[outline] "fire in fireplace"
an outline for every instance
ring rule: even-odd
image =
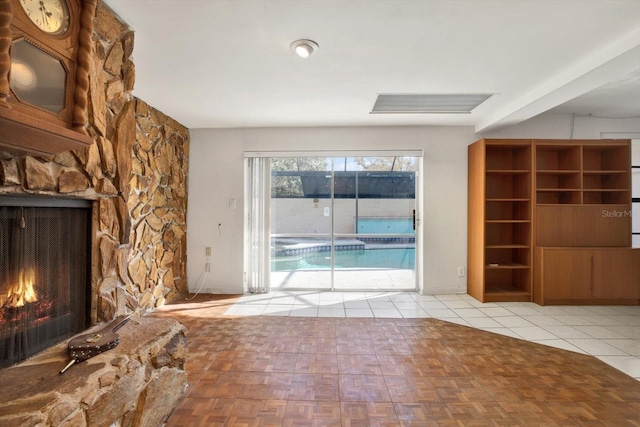
[[[0,197],[0,368],[13,365],[85,329],[89,323],[90,286],[89,273],[90,258],[91,202],[82,200],[21,197]]]
[[[10,286],[5,298],[0,294],[0,301],[2,301],[1,308],[15,308],[22,307],[27,303],[33,303],[37,301],[37,295],[34,287],[35,275],[33,267],[26,270],[22,268],[19,273],[19,278],[17,286]]]

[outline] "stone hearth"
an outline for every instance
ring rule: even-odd
[[[184,368],[187,351],[186,328],[174,320],[166,319],[134,317],[117,332],[120,337],[120,343],[117,347],[86,361],[73,365],[62,376],[58,372],[68,363],[67,342],[59,344],[20,364],[0,371],[3,400],[9,403],[0,405],[0,425],[7,427],[42,426],[90,426],[94,427],[125,426],[160,426],[170,414],[186,389],[187,380]],[[91,331],[101,329],[95,326]]]

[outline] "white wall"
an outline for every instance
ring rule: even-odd
[[[640,118],[618,119],[608,119],[592,117],[578,116],[574,118],[569,114],[560,114],[544,113],[518,125],[498,131],[485,133],[481,137],[492,138],[551,138],[574,139],[602,139],[617,138],[626,139],[638,137],[630,134],[640,134]]]
[[[467,145],[475,140],[473,129],[466,127],[384,127],[350,128],[337,128],[201,129],[191,130],[188,229],[188,276],[190,289],[195,290],[206,260],[204,249],[207,245],[213,248],[212,269],[203,288],[212,292],[241,293],[243,282],[243,152],[248,151],[358,150],[424,149],[422,185],[424,189],[422,237],[424,241],[424,271],[423,284],[427,293],[466,292],[466,278],[457,278],[457,267],[466,265]],[[238,200],[237,210],[228,208],[230,198]],[[220,234],[217,225],[222,224]]]
[[[202,285],[203,292],[212,293],[242,293],[243,269],[243,147],[241,133],[236,131],[214,131],[212,135],[208,131],[190,130],[189,197],[187,219],[187,270],[188,286],[191,291],[195,291]],[[204,251],[207,246],[212,248],[212,255],[209,259],[211,266],[211,272],[207,274],[203,285],[204,266],[207,259]],[[237,200],[237,209],[229,209],[229,199]]]
[[[188,280],[190,290],[197,290],[206,260],[205,247],[212,246],[211,269],[203,286],[203,291],[215,293],[241,293],[243,289],[243,151],[362,150],[424,149],[422,185],[424,190],[422,239],[424,243],[424,275],[421,279],[426,294],[466,292],[466,278],[457,278],[457,266],[466,266],[467,197],[467,145],[482,137],[507,138],[598,138],[604,133],[627,132],[640,132],[640,119],[612,120],[578,117],[574,121],[570,115],[543,114],[517,126],[477,136],[470,127],[373,127],[218,129],[191,129],[188,228]],[[229,209],[229,199],[237,199],[237,209]]]

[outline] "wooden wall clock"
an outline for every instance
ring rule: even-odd
[[[0,0],[0,148],[15,152],[48,155],[84,147],[92,143],[93,139],[86,134],[86,113],[92,43],[93,22],[98,0]]]

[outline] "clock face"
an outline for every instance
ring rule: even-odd
[[[39,28],[43,31],[52,34],[61,34],[67,30],[69,23],[69,14],[67,5],[65,0],[20,0],[20,4],[31,21]]]

